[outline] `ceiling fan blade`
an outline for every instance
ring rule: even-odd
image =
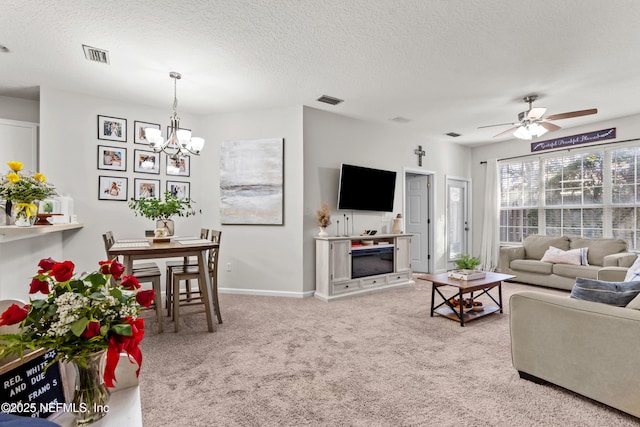
[[[527,116],[529,120],[535,120],[539,119],[545,114],[546,110],[546,108],[542,107],[536,107],[538,108],[533,108],[528,112]]]
[[[520,127],[521,126],[515,126],[500,133],[494,136],[494,138],[500,137],[510,133],[512,133]]]
[[[547,121],[542,121],[538,123],[538,124],[550,132],[555,131],[561,129],[561,127],[552,123],[546,122]]]
[[[581,110],[577,111],[557,114],[546,117],[546,120],[557,120],[576,117],[597,114],[598,110],[594,108],[594,109]]]
[[[517,125],[518,123],[509,122],[509,123],[498,124],[482,126],[478,127],[478,129],[485,128],[501,126],[512,125]]]

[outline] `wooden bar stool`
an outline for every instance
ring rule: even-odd
[[[135,264],[132,272],[128,273],[136,277],[137,280],[141,283],[151,283],[153,289],[155,294],[154,304],[158,325],[158,332],[163,333],[163,320],[161,286],[161,273],[156,263],[154,262],[143,263]],[[115,242],[112,231],[102,234],[107,254],[107,258],[109,258],[108,251]],[[147,310],[145,307],[143,310]]]
[[[172,293],[173,311],[173,317],[175,324],[175,331],[178,332],[179,326],[179,314],[180,306],[185,306],[197,304],[208,304],[203,299],[203,293],[199,291],[199,296],[190,298],[186,296],[186,292],[180,292],[180,285],[181,281],[198,280],[199,288],[206,285],[199,280],[200,271],[198,265],[192,266],[188,266],[174,267],[170,281]],[[222,323],[218,297],[218,263],[220,246],[209,250],[207,266],[211,282],[211,288],[208,292],[211,298],[219,324]],[[211,241],[220,245],[221,237],[221,231],[211,230],[210,235]],[[185,294],[185,298],[180,297]]]

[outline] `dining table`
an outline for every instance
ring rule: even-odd
[[[196,256],[200,275],[198,281],[205,309],[208,331],[215,332],[214,319],[215,314],[212,296],[212,285],[207,260],[207,254],[210,249],[219,248],[219,244],[207,239],[203,239],[199,237],[181,236],[165,238],[137,238],[116,240],[114,244],[109,248],[108,253],[110,257],[123,256],[124,274],[132,274],[134,260],[185,257]],[[156,307],[161,307],[161,295],[156,295],[155,300]]]

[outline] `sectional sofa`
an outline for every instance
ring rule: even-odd
[[[626,243],[623,239],[603,238],[589,238],[562,236],[552,236],[530,235],[525,238],[522,246],[501,248],[500,253],[499,268],[501,273],[515,275],[514,281],[530,284],[569,290],[573,287],[576,277],[582,277],[596,279],[599,274],[604,277],[605,271],[609,271],[609,275],[603,280],[612,280],[612,277],[624,277],[627,268],[635,262],[636,255],[628,252]],[[587,248],[586,265],[574,265],[562,263],[554,263],[542,261],[545,253],[551,246],[565,251],[582,248]]]

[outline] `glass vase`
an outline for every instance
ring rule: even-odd
[[[173,236],[174,234],[174,224],[173,220],[169,219],[165,220],[158,220],[156,223],[156,228],[164,228],[166,231],[165,235],[168,237],[169,236]]]
[[[74,361],[76,376],[72,406],[77,426],[82,426],[94,423],[105,416],[109,410],[108,404],[110,397],[110,392],[104,383],[104,371],[106,358],[105,357],[106,351],[99,351],[88,356],[85,363]]]
[[[13,221],[16,226],[23,227],[30,227],[34,225],[37,219],[37,214],[38,208],[36,204],[32,202],[16,201],[12,201],[12,209],[11,213]]]

